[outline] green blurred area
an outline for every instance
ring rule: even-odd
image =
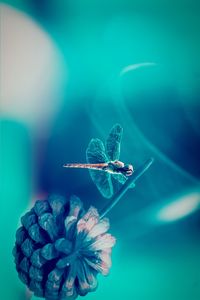
[[[0,284],[1,296],[4,299],[25,299],[24,290],[23,285],[19,282],[16,271],[13,267],[13,260],[12,251],[15,240],[15,233],[19,223],[19,217],[27,208],[31,198],[30,194],[31,188],[31,179],[30,175],[31,171],[31,159],[30,138],[27,129],[19,123],[12,120],[0,120],[0,133],[1,137],[0,144],[1,167],[0,204],[0,227],[1,247],[0,263],[1,267]]]
[[[68,67],[69,75],[68,87],[63,92],[62,104],[54,118],[46,137],[40,135],[40,130],[30,130],[28,125],[13,118],[2,119],[0,124],[1,136],[1,144],[0,151],[2,159],[1,166],[0,212],[1,246],[0,264],[1,268],[0,283],[1,297],[5,300],[25,300],[25,288],[18,278],[11,254],[20,217],[28,208],[32,199],[41,192],[77,193],[87,203],[102,207],[102,200],[90,180],[89,175],[77,170],[67,173],[59,168],[64,161],[85,161],[85,149],[91,137],[105,138],[111,126],[116,122],[121,123],[124,129],[122,156],[127,161],[135,161],[137,167],[146,157],[153,156],[157,159],[152,169],[139,183],[135,191],[131,191],[111,214],[111,232],[116,236],[118,241],[113,254],[113,264],[109,278],[99,277],[99,287],[96,292],[86,296],[86,299],[169,300],[198,300],[200,296],[200,274],[199,214],[171,224],[152,229],[143,216],[139,223],[135,222],[135,213],[155,203],[166,203],[172,196],[195,188],[199,183],[199,154],[200,120],[199,116],[200,66],[200,1],[194,1],[81,1],[48,1],[13,0],[1,2],[23,12],[40,26],[52,39],[62,54]],[[119,74],[124,67],[142,62],[154,62],[156,66],[128,73],[119,79]],[[33,185],[38,185],[37,191],[33,191]]]

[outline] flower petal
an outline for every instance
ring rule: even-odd
[[[34,250],[34,244],[32,240],[28,238],[22,243],[21,248],[21,249],[23,253],[26,257],[30,257],[32,254]]]
[[[77,218],[73,216],[68,216],[67,218],[66,216],[65,223],[65,235],[68,240],[72,240],[74,237],[76,228]]]
[[[45,213],[50,212],[51,212],[51,209],[48,201],[46,200],[37,200],[35,203],[34,207],[34,211],[37,215],[38,216],[39,216]]]
[[[96,290],[98,284],[97,279],[97,274],[96,270],[95,270],[88,265],[84,259],[83,258],[82,263],[84,270],[85,276],[89,285],[90,285],[90,291],[92,291]]]
[[[74,195],[72,197],[71,195],[70,202],[70,210],[68,215],[70,216],[74,216],[77,219],[81,210],[83,209],[83,205],[79,197],[78,197]]]
[[[24,242],[27,237],[27,231],[23,228],[25,227],[20,227],[16,232],[16,244],[20,245]]]
[[[47,283],[46,281],[45,290],[45,297],[48,299],[58,299],[59,294],[60,286],[62,279],[64,271],[65,270],[60,270],[56,268],[49,273]]]
[[[34,294],[39,297],[43,297],[43,290],[42,283],[34,280],[31,280],[30,283],[29,287],[31,291],[34,291]]]
[[[67,290],[64,288],[63,287],[60,293],[60,298],[58,299],[63,300],[72,300],[76,299],[78,295],[76,289],[76,287],[74,286],[69,290]]]
[[[62,238],[61,238],[57,240],[55,244],[55,248],[59,251],[67,255],[70,253],[71,253],[72,249],[72,242],[66,239]]]
[[[49,273],[48,278],[50,281],[59,282],[62,280],[62,275],[63,277],[64,270],[63,270],[56,268],[54,269]]]
[[[104,262],[99,259],[94,260],[85,258],[86,263],[94,269],[104,275],[107,275],[109,271],[109,266]]]
[[[56,194],[52,195],[48,198],[48,201],[52,209],[52,212],[54,216],[57,216],[64,212],[65,208],[64,206],[66,203],[66,199],[63,197],[59,195],[54,195]]]
[[[78,288],[79,294],[83,296],[87,294],[90,290],[90,286],[86,278],[83,265],[82,262],[82,260],[78,259],[77,262],[77,272],[78,284]]]
[[[41,255],[41,249],[36,249],[38,250],[34,251],[30,259],[31,262],[34,267],[40,268],[45,264],[47,260]]]
[[[33,224],[33,225],[29,227],[28,231],[29,235],[36,243],[45,244],[47,241],[44,237],[41,231],[41,229],[39,225],[37,224]]]
[[[31,279],[39,282],[43,280],[43,271],[40,269],[36,268],[32,266],[31,266],[29,270],[29,275]]]
[[[41,228],[45,230],[48,234],[52,241],[53,241],[57,238],[58,232],[58,230],[56,224],[55,219],[51,213],[46,213],[44,214],[38,218],[39,226],[40,224]]]
[[[75,286],[75,280],[77,272],[77,267],[76,263],[70,265],[68,271],[67,278],[63,284],[61,292],[61,299],[75,299],[77,296],[77,294]]]
[[[98,255],[97,255],[100,260],[105,263],[108,267],[109,268],[110,268],[112,263],[111,262],[111,255],[108,253],[104,251],[98,251]]]
[[[24,257],[20,263],[19,265],[20,269],[26,273],[29,273],[30,263],[27,257]]]
[[[74,283],[77,273],[77,264],[75,263],[71,264],[70,263],[69,270],[67,275],[67,279],[66,279],[64,284],[65,288],[69,290],[73,287]]]
[[[110,226],[109,221],[109,219],[105,218],[101,220],[100,221],[100,222],[95,225],[91,230],[89,233],[87,238],[95,238],[95,237],[104,233],[107,232]]]
[[[108,234],[104,234],[96,237],[96,238],[88,247],[89,250],[98,251],[98,250],[102,250],[104,249],[113,247],[116,241],[116,240],[112,235],[107,233]]]
[[[55,248],[54,244],[49,243],[45,245],[41,250],[41,255],[47,260],[51,260],[59,256],[59,253]]]
[[[36,214],[31,211],[27,212],[23,217],[22,215],[21,221],[22,225],[28,230],[29,227],[37,222],[37,218]]]
[[[24,273],[23,271],[19,271],[18,275],[21,281],[27,285],[28,285],[29,281],[29,277],[28,274]]]
[[[69,267],[72,263],[73,265],[76,258],[76,256],[73,252],[72,254],[62,258],[58,260],[57,264],[55,265],[59,268],[64,268]]]
[[[70,240],[74,238],[74,236],[76,228],[76,223],[79,215],[83,208],[81,200],[77,197],[76,196],[72,196],[70,199],[70,210],[68,215],[65,220],[65,226],[66,234],[66,238]]]
[[[87,222],[91,220],[92,219],[94,219],[96,222],[96,219],[99,220],[99,215],[97,209],[95,207],[91,206],[82,218]]]

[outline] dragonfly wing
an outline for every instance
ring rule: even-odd
[[[113,193],[113,187],[110,174],[104,171],[96,170],[89,170],[90,175],[93,181],[102,195],[104,196],[102,197],[108,198],[112,197]],[[105,152],[105,148],[103,142],[99,139],[92,139],[90,142],[86,151],[86,157],[87,163],[105,163],[109,160],[108,159]]]
[[[90,175],[92,179],[99,191],[105,199],[106,198],[111,198],[113,194],[113,185],[111,180],[111,176],[110,174],[103,171],[93,170],[89,170]]]
[[[122,174],[112,174],[113,178],[120,183],[123,184],[127,181],[128,177],[127,177]],[[130,188],[134,188],[135,187],[135,183],[134,183],[130,185]]]
[[[112,174],[112,175],[114,179],[122,184],[124,184],[126,182],[127,178],[127,177],[122,174]]]
[[[105,152],[105,148],[103,143],[100,139],[96,138],[95,139],[91,139],[91,140],[86,151],[86,158],[88,163],[93,163],[91,164],[98,163],[104,163],[108,162],[108,159]]]
[[[123,132],[123,128],[119,124],[115,124],[112,128],[107,139],[106,144],[106,152],[109,159],[110,160],[114,161],[115,160],[119,160],[120,152],[120,146]]]

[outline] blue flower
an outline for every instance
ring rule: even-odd
[[[107,275],[111,266],[111,250],[115,243],[115,238],[108,233],[109,225],[109,220],[106,218],[101,219],[96,208],[90,207],[88,211],[84,211],[82,203],[78,197],[72,196],[68,203],[64,197],[54,195],[45,200],[36,202],[33,208],[21,218],[22,226],[17,230],[16,237],[16,242],[13,253],[15,257],[16,268],[20,278],[36,296],[43,297],[49,300],[57,300],[74,299],[79,295],[86,295],[87,293],[95,290],[97,286],[97,273]]]

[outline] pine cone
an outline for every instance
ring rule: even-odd
[[[82,203],[78,197],[72,196],[68,203],[64,197],[53,195],[46,200],[36,201],[34,207],[21,218],[22,226],[16,231],[16,242],[12,253],[15,257],[16,269],[22,282],[28,286],[30,290],[34,292],[35,296],[43,297],[49,300],[57,300],[74,299],[79,295],[83,296],[90,292],[95,290],[97,286],[97,273],[107,274],[111,265],[111,249],[115,243],[115,238],[106,232],[109,228],[109,222],[106,218],[100,219],[98,212],[94,207],[90,207],[88,211],[84,213]]]

